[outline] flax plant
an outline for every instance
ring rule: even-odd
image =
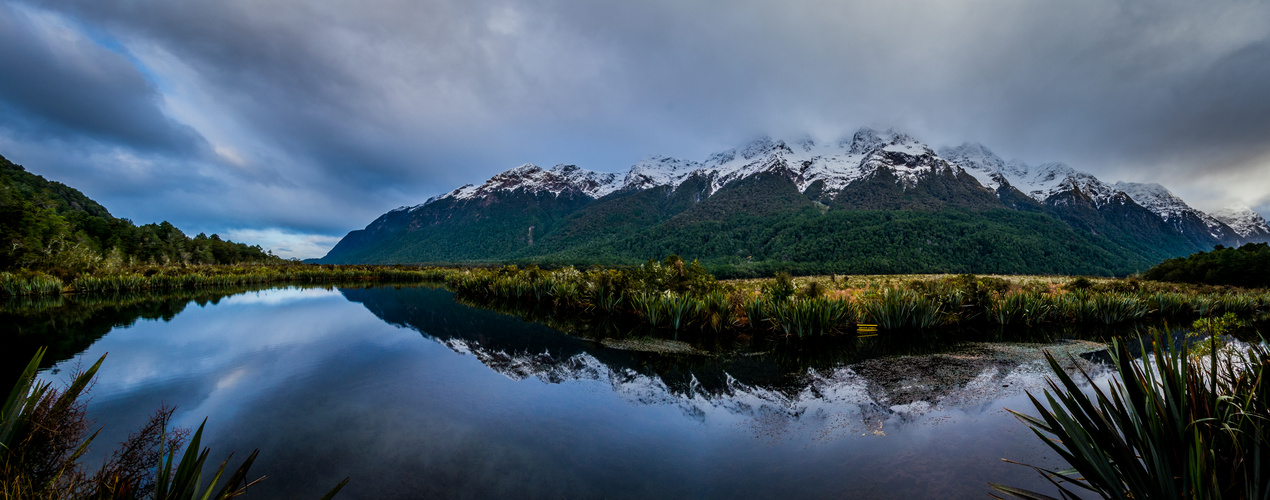
[[[230,458],[226,458],[212,476],[206,478],[202,472],[210,450],[200,447],[203,428],[201,424],[177,460],[178,447],[167,444],[168,430],[161,429],[153,481],[149,486],[128,478],[135,474],[109,470],[111,462],[104,465],[102,471],[90,476],[79,461],[100,431],[82,439],[86,422],[81,399],[105,359],[105,354],[89,369],[76,375],[66,390],[55,390],[49,382],[37,381],[36,374],[46,349],[40,348],[19,377],[0,410],[0,494],[4,498],[88,498],[108,500],[147,498],[158,500],[222,500],[244,495],[248,486],[261,480],[248,480],[249,470],[259,451],[252,452],[244,462],[225,476]],[[338,493],[348,482],[346,478],[322,498],[328,500]],[[164,424],[171,413],[169,409],[163,416]]]
[[[1113,340],[1113,364],[1116,377],[1106,389],[1098,387],[1089,373],[1081,370],[1079,378],[1091,387],[1087,390],[1063,370],[1051,354],[1046,357],[1055,374],[1041,400],[1029,394],[1039,417],[1013,412],[1070,465],[1068,470],[1051,470],[1033,467],[1053,483],[1062,499],[1079,499],[1082,491],[1117,499],[1196,498],[1270,498],[1270,369],[1270,353],[1264,341],[1236,352],[1225,351],[1220,360],[1216,349],[1209,356],[1191,357],[1186,347],[1177,348],[1154,332],[1153,354],[1140,361],[1133,360],[1122,340]],[[1033,491],[993,484],[996,491],[1027,499],[1057,498]]]

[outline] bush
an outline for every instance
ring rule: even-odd
[[[796,288],[791,277],[788,273],[782,272],[775,275],[774,279],[763,283],[761,286],[763,292],[770,300],[775,301],[784,300],[792,296],[796,293]]]
[[[1070,470],[1058,471],[1032,467],[1058,487],[1064,498],[1079,498],[1077,490],[1086,490],[1105,498],[1270,498],[1270,421],[1270,353],[1263,342],[1219,361],[1216,350],[1203,358],[1189,356],[1186,348],[1177,349],[1154,331],[1154,355],[1136,363],[1121,340],[1113,339],[1112,358],[1117,378],[1106,391],[1099,389],[1088,373],[1082,372],[1083,384],[1079,384],[1063,370],[1051,354],[1045,354],[1055,375],[1045,393],[1046,403],[1029,394],[1039,418],[1013,412],[1070,465]],[[1038,493],[996,484],[995,489],[1022,498],[1051,498]]]
[[[1090,289],[1093,285],[1092,281],[1085,277],[1078,277],[1064,286],[1065,289],[1071,291],[1081,291]]]

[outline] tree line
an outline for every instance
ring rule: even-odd
[[[1209,252],[1199,252],[1183,258],[1176,258],[1167,260],[1145,272],[1144,277],[1152,280],[1236,286],[1253,288],[1270,286],[1270,246],[1266,243],[1249,243],[1237,248],[1223,246],[1219,245]]]
[[[118,267],[142,264],[234,264],[248,262],[274,262],[282,260],[260,247],[225,240],[218,235],[200,234],[191,238],[167,221],[138,226],[128,219],[115,217],[104,207],[73,188],[34,174],[0,156],[0,270],[37,269],[60,275],[75,275],[100,267]]]

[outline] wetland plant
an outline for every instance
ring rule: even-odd
[[[19,377],[0,410],[0,498],[60,499],[64,498],[190,500],[222,500],[246,494],[246,486],[261,480],[248,481],[249,470],[258,454],[256,449],[227,476],[228,456],[210,478],[202,473],[210,450],[200,447],[203,425],[195,432],[178,460],[177,454],[186,432],[180,429],[169,430],[167,426],[174,409],[169,407],[160,408],[142,430],[134,434],[95,472],[87,472],[80,460],[100,431],[87,435],[86,403],[81,400],[105,359],[104,355],[89,369],[76,375],[66,389],[60,390],[35,378],[46,349],[40,348]],[[349,482],[346,478],[322,498],[331,499]]]
[[[994,323],[1007,326],[1014,325],[1032,326],[1049,320],[1055,308],[1053,302],[1049,296],[1038,293],[1020,292],[1022,293],[1010,293],[993,300],[989,307],[989,317]]]
[[[26,276],[8,272],[0,272],[0,291],[9,296],[44,295],[58,294],[62,291],[63,285],[62,281],[58,278],[40,273]]]
[[[535,266],[451,271],[445,283],[456,293],[478,303],[505,300],[546,305],[554,314],[576,316],[606,316],[611,320],[634,319],[654,327],[672,329],[697,328],[718,333],[734,328],[779,332],[788,335],[823,335],[842,330],[839,326],[826,327],[827,322],[811,319],[835,309],[817,301],[829,295],[824,281],[813,278],[799,284],[785,272],[769,280],[736,284],[720,284],[696,262],[688,263],[674,256],[661,261],[652,260],[636,268],[620,270],[596,267],[583,271],[568,267],[548,271]],[[1028,327],[1043,324],[1116,325],[1152,318],[1189,320],[1230,311],[1249,318],[1267,312],[1270,294],[1225,290],[1215,293],[1165,291],[1160,285],[1128,279],[1096,284],[1086,278],[1076,278],[1057,291],[1051,283],[1029,282],[1023,285],[1001,278],[963,275],[895,282],[872,280],[864,296],[846,299],[851,321],[859,320],[878,324],[881,329],[919,329],[956,325],[987,324]]]
[[[696,320],[704,327],[716,333],[721,332],[724,328],[732,325],[735,321],[734,307],[728,294],[719,289],[698,298],[694,303]]]
[[[800,299],[791,298],[771,302],[771,310],[770,321],[785,334],[801,337],[828,335],[837,332],[848,324],[854,321],[856,314],[852,303],[839,299],[817,298]]]
[[[761,288],[765,295],[773,301],[783,300],[796,294],[797,290],[792,278],[788,273],[781,272],[776,274],[773,280],[764,283]]]
[[[891,330],[898,329],[921,329],[934,327],[941,324],[942,307],[938,301],[929,296],[907,289],[886,288],[867,297],[860,303],[861,315],[867,320],[877,325],[881,329]]]
[[[769,312],[772,308],[770,299],[760,297],[756,297],[745,301],[742,307],[748,325],[752,328],[761,328],[765,326],[770,318]]]
[[[1045,354],[1054,374],[1042,400],[1028,394],[1039,417],[1013,412],[1070,465],[1070,469],[1059,471],[1033,467],[1054,485],[1063,499],[1083,498],[1081,491],[1107,498],[1270,498],[1270,354],[1265,341],[1232,352],[1224,349],[1220,360],[1215,348],[1206,356],[1190,356],[1186,345],[1178,348],[1154,331],[1153,355],[1135,361],[1121,339],[1113,339],[1112,360],[1116,376],[1104,390],[1082,369],[1078,379],[1066,373],[1050,353]],[[1055,498],[1044,494],[993,483],[996,490],[1022,499]]]

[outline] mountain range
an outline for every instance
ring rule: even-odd
[[[482,184],[463,186],[414,206],[391,210],[363,229],[350,232],[318,263],[533,263],[549,265],[632,264],[671,254],[698,259],[722,276],[762,275],[780,270],[826,273],[908,273],[931,272],[1027,273],[1122,275],[1140,271],[1162,260],[1214,248],[1270,240],[1270,224],[1248,208],[1205,213],[1191,207],[1160,184],[1107,183],[1062,163],[1031,164],[1004,160],[982,145],[969,143],[937,151],[904,132],[863,129],[838,141],[759,139],[698,161],[654,155],[621,174],[589,171],[570,164],[545,169],[529,163],[501,172]]]

